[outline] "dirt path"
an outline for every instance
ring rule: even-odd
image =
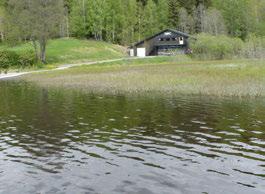
[[[48,70],[40,70],[24,72],[13,72],[5,74],[0,74],[0,80],[3,79],[5,79],[17,77],[28,74],[35,73],[46,72],[60,70],[68,69],[72,67],[74,67],[86,65],[100,64],[105,63],[120,61],[125,60],[129,60],[138,59],[136,58],[121,58],[117,59],[114,59],[98,61],[90,62],[84,62],[80,63],[68,64],[61,65],[54,69]]]

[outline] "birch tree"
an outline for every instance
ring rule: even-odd
[[[206,14],[203,19],[203,25],[204,27],[203,32],[205,32],[214,35],[226,34],[227,30],[226,29],[225,23],[222,15],[221,12],[214,8],[207,10]]]
[[[49,39],[58,36],[59,32],[59,27],[62,20],[64,7],[62,0],[18,0],[8,0],[8,6],[7,6],[9,17],[9,25],[15,30],[12,30],[16,39],[32,40],[36,54],[36,56],[42,63],[46,63],[46,47]]]
[[[189,15],[186,9],[185,8],[181,8],[179,12],[179,22],[178,26],[180,26],[177,28],[181,31],[188,33],[190,33],[190,29],[189,27],[190,23],[189,19]]]

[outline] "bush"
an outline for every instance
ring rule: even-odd
[[[35,63],[36,62],[34,54],[28,52],[19,54],[13,51],[11,51],[5,50],[7,51],[0,51],[0,72],[4,71],[5,73],[11,68],[24,68],[33,66]]]
[[[191,46],[193,51],[193,55],[197,58],[204,59],[230,59],[234,57],[234,56],[238,56],[243,47],[243,41],[237,38],[232,38],[223,35],[215,36],[204,34],[200,34],[197,36],[197,40],[193,42]]]
[[[8,69],[18,64],[17,63],[17,62],[19,58],[18,54],[14,53],[16,52],[10,51],[0,51],[0,71],[3,71],[3,69],[6,73],[8,70]]]
[[[36,63],[36,59],[34,54],[31,52],[25,52],[27,53],[20,54],[18,62],[18,66],[21,68],[31,67],[32,66]]]
[[[193,50],[193,56],[200,59],[220,59],[243,58],[265,58],[265,37],[258,37],[251,35],[247,38],[245,42],[238,38],[234,38],[222,35],[215,36],[204,34],[197,35],[197,40],[192,43],[191,46]]]
[[[247,58],[265,58],[265,37],[257,37],[253,35],[250,35],[247,39],[245,43],[244,47],[241,52],[241,55]]]

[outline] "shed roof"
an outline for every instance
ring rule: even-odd
[[[165,30],[164,30],[156,34],[145,39],[134,44],[133,46],[137,46],[145,42],[146,41],[147,41],[154,38],[155,37],[160,35],[166,32],[170,32],[181,35],[182,36],[186,38],[189,38],[190,36],[189,34],[179,31],[171,29],[167,29]]]

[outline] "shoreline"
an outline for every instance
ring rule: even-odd
[[[31,73],[32,72],[21,72],[19,73],[5,73],[7,74],[1,73],[0,76],[0,80],[11,78],[13,78],[17,77]]]
[[[6,73],[0,73],[0,80],[11,78],[19,77],[24,75],[36,73],[49,72],[61,70],[65,70],[70,68],[75,67],[90,65],[100,64],[107,63],[116,62],[124,60],[130,60],[139,59],[137,58],[120,58],[116,59],[113,59],[98,61],[85,62],[81,63],[66,64],[60,65],[57,67],[53,69],[45,70],[37,70],[21,72],[15,73],[16,72]]]
[[[102,66],[98,65],[92,66],[85,66],[59,71],[51,71],[45,74],[41,73],[37,75],[32,74],[24,76],[22,79],[36,84],[42,87],[51,88],[58,88],[96,93],[115,94],[130,94],[159,93],[168,95],[172,94],[195,95],[201,95],[225,97],[255,97],[265,96],[265,80],[264,76],[265,70],[264,61],[199,61],[172,61],[169,57],[162,60],[155,58],[156,59],[125,62],[110,63]]]

